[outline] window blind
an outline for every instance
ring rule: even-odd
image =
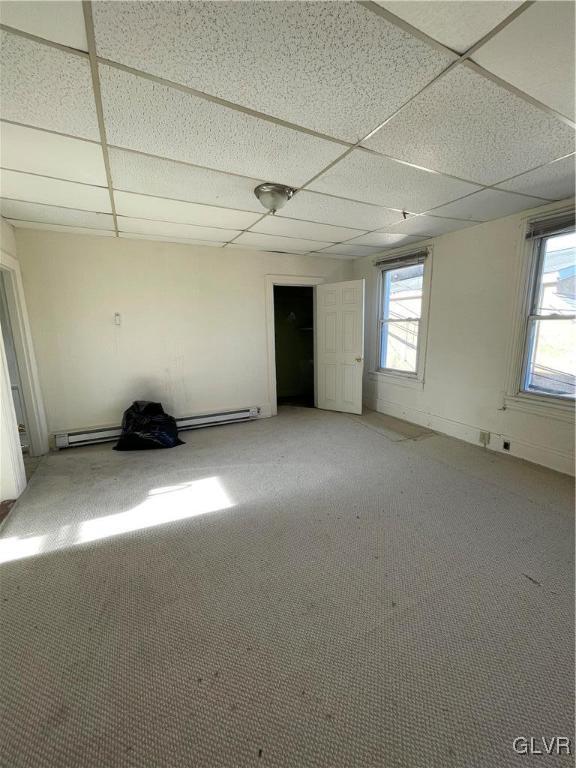
[[[420,264],[424,262],[428,255],[428,250],[426,249],[404,255],[405,256],[388,256],[390,257],[381,256],[373,262],[375,266],[389,269]]]
[[[575,211],[542,219],[537,219],[530,222],[528,228],[527,239],[534,239],[555,234],[560,234],[574,229],[575,225]]]

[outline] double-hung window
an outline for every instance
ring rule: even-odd
[[[421,353],[423,306],[425,279],[425,262],[428,252],[423,251],[390,261],[384,261],[376,263],[381,271],[378,327],[378,368],[381,372],[417,376],[421,371]]]
[[[529,394],[574,400],[576,388],[576,234],[573,216],[568,218],[533,222],[528,235],[534,246],[533,257],[533,269],[526,327],[525,347],[520,391]]]

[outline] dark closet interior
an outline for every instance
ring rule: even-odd
[[[290,286],[274,286],[275,345],[276,365],[277,405],[295,405],[309,407],[314,407],[314,340],[313,325],[314,307],[312,287]]]

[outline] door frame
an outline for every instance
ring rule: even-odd
[[[267,358],[268,378],[268,392],[271,416],[277,415],[276,357],[275,346],[274,290],[274,286],[314,287],[327,281],[324,277],[289,275],[265,275],[266,303]],[[314,358],[315,380],[315,403],[316,401],[316,335],[314,331]]]
[[[19,262],[4,250],[0,249],[0,269],[4,277],[7,301],[7,310],[9,315],[19,371],[22,382],[22,394],[29,433],[29,452],[31,456],[39,456],[49,452],[48,429],[32,340]],[[17,441],[19,451],[21,451],[18,432],[14,436],[15,446]]]

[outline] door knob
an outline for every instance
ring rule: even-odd
[[[363,360],[363,358],[361,357],[357,357],[355,358],[356,362],[362,362]]]

